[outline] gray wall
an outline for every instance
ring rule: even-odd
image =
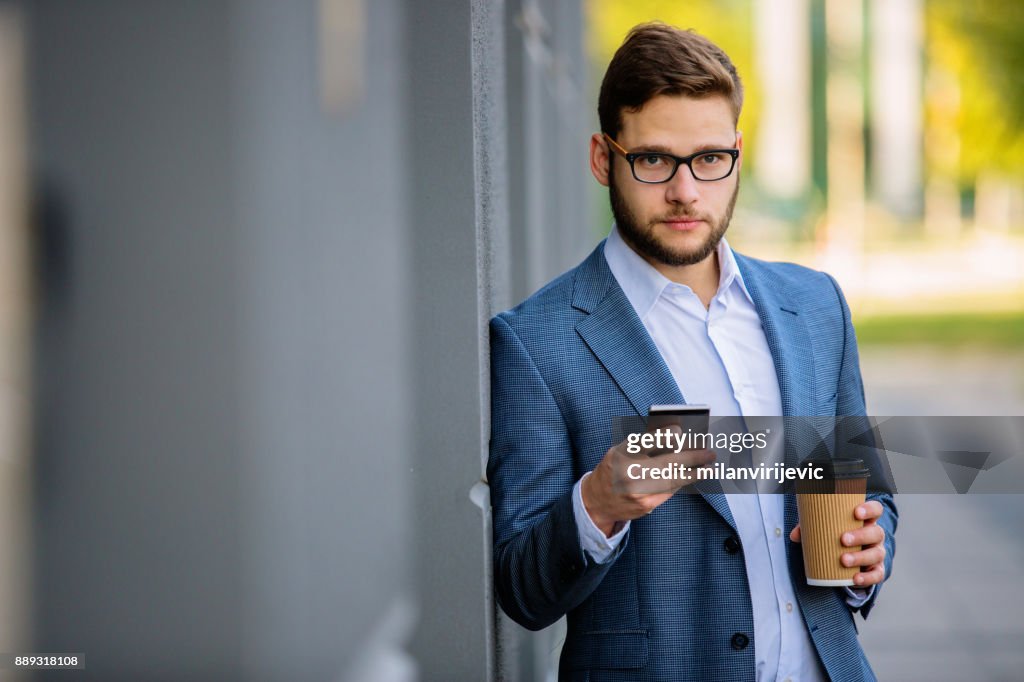
[[[420,618],[412,650],[425,679],[481,679],[485,675],[489,628],[485,607],[485,555],[480,515],[469,499],[469,489],[480,479],[481,411],[480,354],[476,210],[474,187],[474,126],[470,3],[413,3],[409,3],[408,68],[410,105],[406,111],[412,179],[410,205],[413,286],[410,292],[415,330],[411,374],[416,423],[413,449],[415,517],[415,571]]]
[[[162,671],[227,677],[237,664],[243,587],[236,579],[241,563],[242,492],[237,482],[243,459],[238,396],[239,232],[231,201],[229,15],[225,2],[150,3],[130,13],[123,2],[42,2],[28,3],[32,144],[35,169],[46,197],[46,224],[41,226],[44,283],[37,357],[39,373],[35,469],[35,617],[37,650],[87,652],[88,678],[116,679]]]
[[[506,53],[510,207],[510,263],[511,283],[508,298],[495,300],[497,310],[513,305],[562,272],[580,262],[595,243],[595,235],[608,226],[594,224],[594,183],[588,169],[590,122],[597,104],[587,99],[587,63],[584,53],[584,24],[581,3],[552,0],[526,0],[508,4]],[[554,669],[564,636],[564,620],[539,633],[530,633],[498,613],[498,627],[502,666],[513,680],[554,680]]]
[[[363,57],[373,67],[351,107],[339,114],[324,108],[321,92],[316,3],[245,0],[232,3],[229,41],[233,66],[233,178],[239,239],[232,254],[239,264],[239,393],[243,461],[239,482],[243,492],[241,576],[244,588],[241,615],[245,679],[290,679],[297,669],[317,680],[372,663],[365,658],[386,646],[403,644],[413,602],[409,549],[413,411],[408,379],[412,344],[409,207],[403,113],[406,103],[401,3],[366,2]]]
[[[35,561],[34,617],[36,649],[85,652],[90,679],[407,679],[414,668],[422,679],[542,679],[558,646],[558,629],[532,636],[494,612],[484,465],[489,431],[486,320],[580,259],[592,243],[586,165],[588,103],[583,102],[582,20],[578,3],[366,1],[182,0],[163,2],[37,0],[20,3],[28,17],[33,168],[40,208],[36,228],[41,296],[36,346]],[[362,82],[346,108],[324,105],[319,41],[320,8],[332,2],[363,9],[362,27],[350,49],[363,56]]]

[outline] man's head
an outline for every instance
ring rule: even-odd
[[[614,56],[602,81],[598,109],[602,132],[593,136],[591,143],[591,169],[598,181],[609,187],[613,213],[624,239],[653,265],[683,266],[701,262],[713,252],[727,228],[736,198],[742,154],[742,135],[735,129],[742,103],[742,86],[735,68],[724,52],[702,36],[658,23],[634,27]],[[631,163],[625,156],[640,152],[661,153],[684,158],[708,150],[740,150],[730,156],[724,152],[711,157],[698,156],[690,160],[691,166],[681,163],[667,183],[650,182],[651,177],[640,170],[641,183],[633,173],[640,165],[675,164],[675,160],[635,155]],[[709,180],[720,173],[707,169],[716,165],[730,172],[724,178]]]

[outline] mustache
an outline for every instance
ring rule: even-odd
[[[691,212],[678,212],[656,218],[652,223],[680,220],[701,220],[707,222],[711,222],[709,217],[703,214]]]

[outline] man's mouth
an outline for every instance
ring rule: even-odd
[[[691,230],[695,228],[704,221],[696,217],[677,217],[673,218],[669,218],[662,221],[665,224],[671,229],[682,231]]]

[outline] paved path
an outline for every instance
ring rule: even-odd
[[[1024,495],[948,495],[904,495],[897,498],[900,511],[899,545],[894,572],[868,622],[861,622],[861,639],[879,679],[905,681],[1020,680],[1024,678]],[[979,415],[1024,414],[1024,354],[977,354],[916,349],[862,351],[862,363],[870,413],[880,415],[922,414],[974,414]]]

